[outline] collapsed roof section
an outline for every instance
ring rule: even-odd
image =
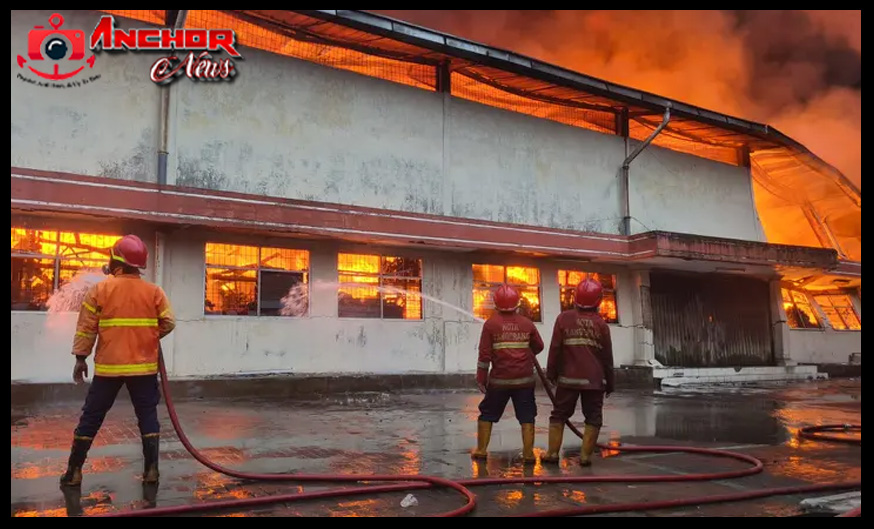
[[[836,249],[841,259],[861,261],[861,192],[845,176],[797,142],[769,126],[735,118],[587,76],[523,56],[392,19],[360,11],[320,10],[244,10],[240,11],[189,11],[185,24],[192,28],[230,28],[235,30],[239,44],[431,91],[442,91],[464,99],[607,134],[626,134],[634,140],[644,140],[658,125],[666,106],[671,108],[672,120],[652,144],[728,164],[751,166],[758,212],[769,242]],[[107,11],[117,15],[160,25],[166,18],[162,11]]]

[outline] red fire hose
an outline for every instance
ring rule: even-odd
[[[530,483],[605,483],[676,482],[720,480],[757,474],[763,470],[763,463],[755,457],[725,450],[670,446],[615,446],[599,445],[599,448],[627,452],[678,452],[734,459],[751,464],[749,468],[715,473],[676,475],[552,476],[455,480],[421,475],[357,475],[262,474],[243,472],[223,467],[210,460],[194,447],[183,431],[170,394],[165,364],[162,353],[159,360],[163,394],[170,418],[179,439],[190,454],[204,466],[219,473],[244,480],[261,481],[360,483],[387,482],[395,484],[376,485],[240,499],[101,514],[96,517],[152,517],[199,513],[221,509],[251,507],[319,499],[425,489],[437,486],[453,489],[463,496],[466,502],[462,507],[433,516],[442,517],[455,517],[470,513],[476,507],[476,498],[469,488],[487,485]],[[772,496],[836,490],[861,489],[861,480],[846,482],[776,488],[717,495],[661,501],[598,505],[522,514],[516,516],[533,517],[572,516],[597,513],[642,511],[745,500]],[[802,430],[804,436],[828,441],[853,442],[843,438],[832,439],[828,436],[814,436],[814,431],[855,430],[861,431],[861,425],[827,425]],[[541,367],[535,359],[536,368],[551,400],[555,398]],[[861,516],[861,507],[842,516]],[[579,437],[583,437],[578,429],[568,421],[567,425]],[[861,445],[860,438],[854,442]]]

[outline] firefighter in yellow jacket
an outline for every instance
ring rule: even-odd
[[[74,437],[66,473],[61,478],[61,485],[80,486],[82,479],[82,468],[93,441],[122,386],[126,386],[135,410],[142,439],[144,462],[143,483],[158,482],[159,438],[160,429],[156,410],[160,400],[158,373],[159,340],[175,329],[175,320],[169,301],[161,288],[140,278],[140,270],[146,268],[148,252],[143,240],[133,235],[126,235],[111,248],[110,263],[103,269],[110,277],[94,286],[86,293],[79,315],[72,353],[76,356],[73,378],[77,384],[83,383],[88,374],[87,358],[96,344],[94,360],[94,375]]]

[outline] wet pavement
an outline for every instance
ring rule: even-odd
[[[468,453],[475,443],[478,392],[446,391],[422,393],[370,393],[339,396],[314,402],[270,399],[177,401],[177,411],[191,441],[209,457],[224,466],[249,472],[315,474],[424,474],[458,479],[519,476],[705,473],[745,468],[742,462],[687,454],[599,454],[591,468],[580,468],[578,461],[579,440],[566,429],[562,463],[558,466],[521,463],[521,433],[510,403],[503,420],[494,427],[488,462],[472,462]],[[861,447],[801,440],[795,435],[802,426],[831,423],[861,423],[861,378],[765,386],[618,392],[608,399],[600,442],[615,441],[630,445],[655,444],[723,448],[757,457],[766,464],[763,474],[716,482],[654,483],[531,484],[476,487],[477,507],[473,516],[500,516],[589,505],[682,498],[809,483],[861,480]],[[147,490],[138,482],[142,471],[140,438],[130,403],[120,396],[92,447],[81,489],[64,495],[56,483],[63,470],[81,402],[60,403],[27,409],[12,409],[11,444],[11,511],[13,517],[89,515],[111,512],[337,488],[336,484],[243,482],[202,468],[182,447],[162,406],[161,485]],[[405,508],[400,505],[406,491],[209,513],[214,516],[418,516],[449,511],[464,504],[457,492],[438,489],[412,491],[419,504]],[[731,503],[620,514],[612,516],[799,516],[802,498],[835,495],[834,491]],[[547,446],[548,396],[540,392],[536,444],[538,459]]]

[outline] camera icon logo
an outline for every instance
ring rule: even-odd
[[[28,59],[18,55],[18,65],[23,68],[27,61],[53,61],[53,72],[49,73],[27,66],[33,73],[45,79],[54,80],[63,80],[68,79],[76,75],[84,69],[85,65],[71,72],[60,73],[60,61],[81,61],[85,59],[86,45],[86,35],[84,31],[79,29],[61,29],[64,23],[63,15],[56,13],[49,17],[48,21],[51,28],[36,24],[28,33],[27,51]],[[93,68],[95,57],[93,54],[87,61],[89,67]]]
[[[60,29],[64,22],[63,17],[59,14],[54,14],[48,19],[52,29],[47,29],[43,26],[35,26],[28,34],[28,55],[31,60],[43,60],[47,58],[55,61],[65,59],[76,61],[84,59],[85,49],[85,31],[70,29],[64,30]]]

